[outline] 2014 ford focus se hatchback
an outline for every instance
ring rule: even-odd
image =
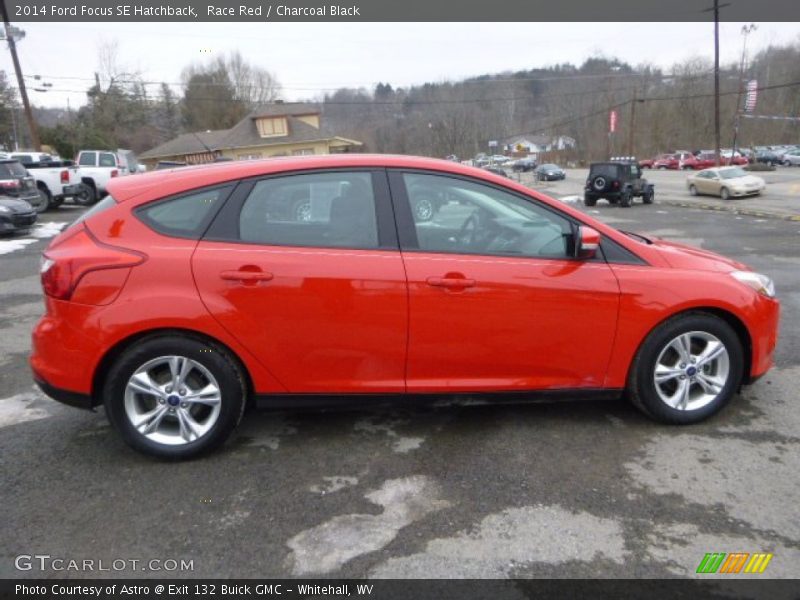
[[[248,399],[264,404],[300,406],[313,399],[347,396],[369,404],[375,397],[483,393],[542,397],[627,396],[649,416],[667,423],[693,423],[725,407],[740,386],[764,374],[773,364],[779,309],[771,280],[739,263],[699,249],[620,232],[572,208],[499,176],[451,162],[409,157],[340,155],[215,164],[119,179],[109,185],[110,194],[54,240],[44,253],[41,271],[47,311],[34,329],[31,363],[36,381],[50,397],[85,409],[103,404],[110,421],[127,443],[142,452],[165,457],[188,457],[221,445],[241,419]],[[437,207],[422,219],[416,205]]]

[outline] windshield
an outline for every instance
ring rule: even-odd
[[[735,168],[729,169],[720,170],[720,175],[722,179],[731,179],[748,176],[747,174],[743,169],[739,168]]]
[[[556,170],[561,168],[554,164],[545,164],[540,167],[540,169],[545,170]]]
[[[19,178],[27,176],[27,171],[19,162],[13,161],[15,162],[8,162],[0,163],[0,179]]]

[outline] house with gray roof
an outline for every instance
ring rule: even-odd
[[[220,159],[242,160],[281,156],[338,153],[356,151],[363,143],[337,135],[324,125],[320,108],[317,104],[277,102],[256,108],[230,129],[188,133],[180,135],[138,155],[140,161],[151,166],[161,161],[182,162],[189,164],[201,164]]]

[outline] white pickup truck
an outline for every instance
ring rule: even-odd
[[[86,191],[81,183],[77,168],[66,165],[56,157],[46,153],[36,152],[18,151],[7,154],[8,158],[14,159],[20,162],[34,179],[40,194],[46,201],[46,208],[56,208],[62,204],[67,197],[73,197],[77,201],[85,195]]]
[[[138,164],[132,152],[125,150],[110,151],[104,150],[81,150],[78,154],[76,161],[79,176],[82,183],[90,188],[91,199],[85,203],[90,204],[106,195],[106,189],[109,182],[112,178],[137,173],[139,169]]]

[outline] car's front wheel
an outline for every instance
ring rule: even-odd
[[[177,459],[189,458],[211,450],[222,444],[240,421],[245,405],[246,387],[241,369],[227,352],[218,346],[198,339],[177,335],[164,335],[145,339],[124,351],[109,370],[103,390],[103,398],[109,420],[127,444],[144,453],[162,458]]]
[[[728,200],[730,197],[730,193],[727,187],[722,187],[720,191],[720,196],[722,200]]]
[[[689,192],[691,196],[697,196],[698,194],[698,192],[696,186],[693,184],[692,183],[689,187]]]
[[[743,351],[741,342],[735,332],[727,322],[711,314],[698,312],[680,315],[661,324],[644,341],[630,370],[628,392],[634,404],[649,416],[661,422],[685,424],[698,422],[721,410],[731,399],[738,388],[743,374]]]

